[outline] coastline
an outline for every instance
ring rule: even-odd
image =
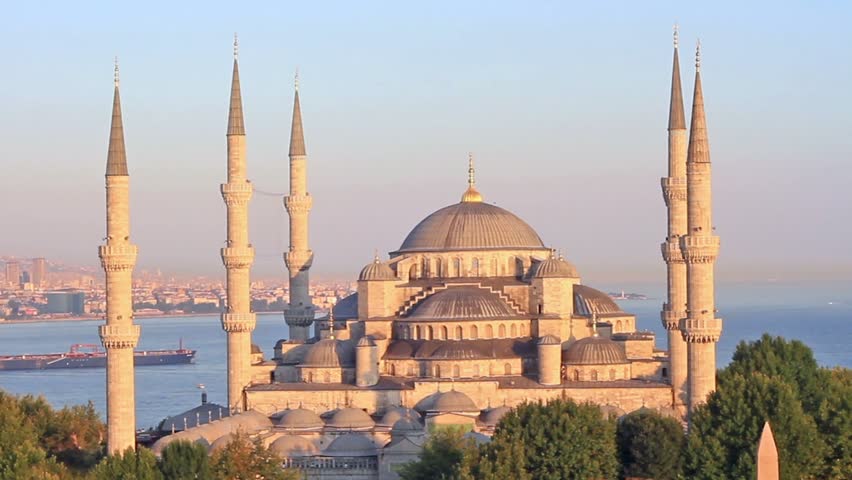
[[[5,325],[21,324],[44,323],[56,323],[69,322],[92,321],[103,320],[103,316],[97,315],[90,315],[88,316],[81,316],[54,318],[38,318],[16,319],[10,319],[0,320],[0,326]],[[170,314],[161,313],[159,314],[135,314],[133,319],[145,319],[154,318],[158,319],[218,316],[221,312],[210,312],[208,313],[192,313]],[[259,316],[278,314],[283,315],[283,311],[269,311],[265,312],[255,312]]]

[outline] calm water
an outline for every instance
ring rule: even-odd
[[[729,361],[738,341],[756,339],[764,332],[802,340],[812,348],[821,365],[852,367],[852,283],[826,285],[821,288],[805,285],[767,283],[720,286],[718,293],[719,310],[725,327],[718,349],[719,366],[723,366]],[[206,385],[211,402],[226,404],[226,378],[225,335],[220,326],[218,316],[139,319],[142,329],[139,349],[176,348],[181,337],[185,345],[198,351],[195,364],[136,368],[137,420],[139,428],[156,425],[162,418],[196,406],[200,398],[199,384]],[[42,394],[54,405],[81,404],[91,400],[102,414],[105,407],[105,371],[101,369],[73,370],[0,372],[0,388],[10,392]],[[96,321],[0,325],[0,354],[63,352],[73,343],[99,343]],[[644,292],[655,298],[645,301],[623,301],[624,309],[637,315],[639,328],[657,332],[657,346],[665,349],[665,335],[658,319],[663,288],[646,286],[623,287],[628,291]],[[281,314],[258,315],[258,324],[252,338],[271,357],[273,344],[288,333]]]

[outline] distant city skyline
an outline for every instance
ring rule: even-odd
[[[659,246],[666,228],[658,181],[666,171],[665,135],[671,55],[671,24],[680,23],[683,90],[691,91],[694,72],[691,55],[697,36],[703,40],[702,70],[714,166],[715,224],[724,240],[718,266],[719,280],[852,277],[851,225],[844,221],[852,204],[850,126],[852,65],[844,51],[852,37],[846,26],[852,12],[848,5],[738,4],[734,18],[729,4],[701,8],[672,3],[614,6],[512,3],[401,5],[392,3],[272,6],[235,12],[225,4],[153,4],[144,6],[55,4],[48,8],[19,4],[8,6],[10,41],[1,47],[9,71],[3,78],[6,181],[0,191],[4,234],[0,239],[0,254],[97,266],[97,246],[103,237],[103,169],[106,159],[114,54],[120,57],[125,128],[132,185],[132,238],[140,248],[138,268],[187,275],[225,276],[218,252],[225,240],[225,211],[217,188],[225,180],[224,153],[233,30],[239,31],[249,173],[257,191],[250,212],[251,239],[257,251],[253,276],[286,278],[287,216],[280,199],[288,187],[287,159],[293,71],[299,66],[309,170],[308,189],[314,198],[310,243],[316,255],[311,275],[321,278],[353,276],[374,254],[395,250],[418,221],[437,208],[457,202],[465,187],[467,152],[476,156],[478,185],[485,198],[527,220],[549,246],[561,249],[586,279],[664,282]]]

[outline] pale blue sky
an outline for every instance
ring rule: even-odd
[[[169,2],[5,2],[3,20],[0,132],[3,165],[1,253],[94,264],[104,229],[103,185],[112,85],[112,57],[120,56],[125,127],[132,186],[133,239],[140,247],[140,267],[180,272],[222,273],[218,250],[224,239],[224,206],[217,189],[225,177],[225,135],[233,31],[239,31],[250,175],[260,191],[285,192],[293,71],[299,67],[309,163],[309,191],[315,196],[311,233],[317,274],[355,273],[376,248],[386,252],[397,248],[408,231],[428,213],[458,200],[465,184],[467,151],[476,153],[478,185],[486,198],[525,218],[548,244],[562,249],[590,279],[662,279],[659,245],[665,234],[665,212],[658,183],[666,168],[666,128],[671,61],[671,24],[681,24],[681,65],[688,111],[692,96],[694,39],[703,39],[702,70],[714,168],[715,220],[723,245],[718,269],[724,278],[785,278],[800,275],[852,275],[852,190],[852,59],[852,8],[844,2],[317,2]],[[251,205],[251,238],[257,249],[256,275],[285,276],[281,255],[287,244],[287,220],[279,197],[257,195]]]

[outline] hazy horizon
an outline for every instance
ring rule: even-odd
[[[287,276],[281,257],[287,246],[287,218],[280,196],[288,189],[288,148],[294,72],[298,66],[308,159],[308,185],[314,198],[309,242],[316,255],[312,275],[353,276],[374,254],[395,250],[418,221],[435,210],[458,201],[465,186],[468,151],[475,152],[478,186],[485,198],[527,220],[548,246],[561,249],[584,277],[601,281],[665,281],[659,246],[665,236],[666,213],[658,180],[666,174],[666,130],[671,72],[671,24],[680,23],[680,58],[687,117],[691,106],[695,39],[702,38],[702,75],[713,165],[714,219],[722,244],[718,265],[719,281],[755,279],[852,278],[851,223],[852,140],[850,126],[852,66],[846,49],[852,42],[850,5],[715,4],[701,7],[679,3],[598,5],[434,2],[422,5],[390,3],[248,6],[225,2],[76,5],[60,2],[35,5],[19,3],[6,6],[9,39],[0,46],[7,68],[0,84],[5,109],[0,119],[5,158],[0,255],[37,256],[94,266],[105,227],[103,182],[112,96],[112,57],[120,57],[122,102],[131,184],[132,239],[140,248],[138,268],[185,274],[225,275],[218,252],[225,240],[225,208],[218,190],[225,177],[225,137],[234,30],[239,32],[241,81],[247,132],[248,170],[257,190],[250,208],[250,237],[258,252],[253,271],[257,277]]]

